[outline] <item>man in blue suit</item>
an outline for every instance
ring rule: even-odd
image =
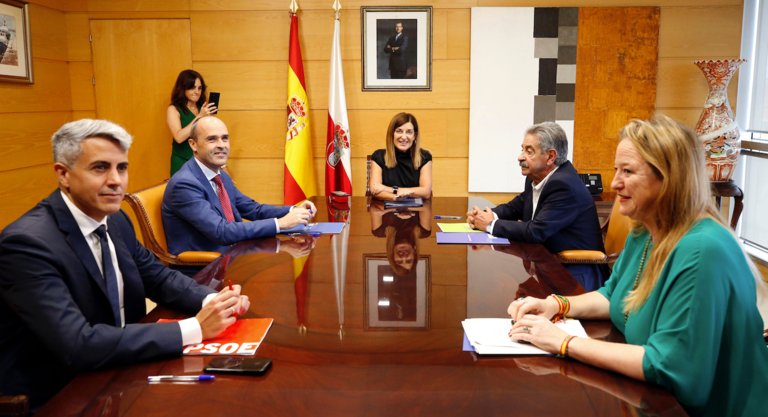
[[[226,289],[219,293],[167,268],[137,241],[131,220],[120,208],[128,178],[128,151],[132,137],[121,127],[106,121],[85,119],[64,125],[52,138],[56,174],[60,187],[0,233],[0,384],[0,393],[29,396],[33,412],[38,409],[79,373],[182,353],[183,346],[215,337],[235,321],[233,313],[245,313],[250,305],[247,296],[239,296],[239,285],[232,291]],[[180,322],[137,324],[145,315],[145,297],[176,310],[197,316]]]
[[[227,163],[230,146],[228,129],[221,120],[211,115],[195,121],[192,125],[189,142],[195,157],[188,161],[169,181],[163,197],[162,213],[169,253],[177,254],[187,251],[205,251],[224,252],[231,245],[243,240],[273,236],[280,232],[307,223],[316,212],[314,204],[306,200],[299,206],[275,206],[258,203],[240,192],[235,186],[230,176],[220,168]],[[252,222],[242,222],[247,219]]]
[[[605,250],[594,200],[567,158],[568,146],[566,134],[560,126],[553,122],[545,122],[528,128],[522,146],[523,150],[518,159],[523,175],[527,176],[524,192],[506,204],[482,211],[476,206],[468,214],[468,221],[473,227],[511,240],[541,244],[553,253],[569,250]],[[565,264],[566,268],[588,292],[602,287],[609,274],[607,265],[579,264]]]

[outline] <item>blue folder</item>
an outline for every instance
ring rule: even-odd
[[[510,245],[509,239],[496,237],[486,233],[452,233],[436,232],[437,244],[455,244],[478,245]]]
[[[419,207],[423,206],[423,198],[403,198],[395,201],[384,201],[384,208],[398,208]]]
[[[306,226],[300,225],[294,228],[280,231],[280,234],[305,233],[309,234],[313,233],[332,234],[340,234],[346,223],[342,222],[320,222],[318,223],[310,223]]]

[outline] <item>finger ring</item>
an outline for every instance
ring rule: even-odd
[[[232,307],[229,308],[232,310],[232,315],[235,315],[235,309]]]
[[[530,334],[530,328],[528,326],[524,326],[523,329],[524,332]]]
[[[516,301],[522,304],[525,302],[525,298],[523,297],[521,297],[516,300]]]

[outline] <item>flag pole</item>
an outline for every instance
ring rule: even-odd
[[[290,3],[289,9],[292,14],[295,14],[298,9],[298,6],[296,0],[291,0],[291,5]]]
[[[333,7],[335,11],[335,19],[338,20],[340,19],[340,13],[341,5],[339,0],[335,0],[333,6]]]

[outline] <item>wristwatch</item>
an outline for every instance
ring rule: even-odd
[[[398,186],[394,186],[392,187],[393,189],[393,194],[397,195],[398,191]]]

